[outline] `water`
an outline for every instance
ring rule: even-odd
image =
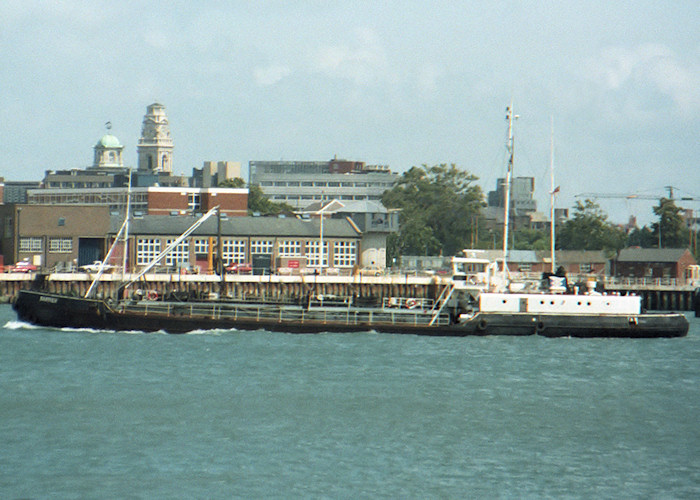
[[[440,338],[371,334],[296,335],[223,331],[184,335],[67,331],[33,328],[16,322],[9,306],[1,306],[0,315],[0,435],[0,498],[465,498],[504,497],[609,498],[632,497],[698,498],[700,487],[700,320],[692,317],[690,336],[678,340],[550,339],[535,337]]]

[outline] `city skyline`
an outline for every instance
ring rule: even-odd
[[[324,160],[336,157],[387,165],[400,174],[414,165],[452,163],[473,173],[486,194],[505,173],[505,109],[512,100],[519,119],[515,122],[516,175],[534,177],[539,210],[548,205],[550,120],[554,121],[555,164],[560,207],[572,207],[579,192],[613,192],[662,195],[670,184],[680,190],[677,196],[700,196],[697,131],[700,124],[700,38],[696,26],[700,11],[696,2],[655,3],[564,2],[540,7],[523,2],[371,3],[337,4],[323,1],[199,4],[172,2],[167,10],[130,3],[70,1],[58,5],[10,0],[0,6],[2,99],[0,174],[8,180],[39,180],[46,170],[83,168],[91,163],[92,146],[105,131],[106,121],[124,146],[124,165],[136,166],[136,148],[145,106],[157,101],[165,106],[174,140],[173,174],[188,174],[205,161]],[[651,222],[653,201],[598,200],[616,223],[636,214],[641,224]]]

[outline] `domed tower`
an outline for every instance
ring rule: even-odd
[[[124,168],[122,153],[124,147],[116,137],[110,133],[111,123],[107,122],[107,133],[98,142],[94,147],[94,161],[91,168],[95,169],[100,168]]]
[[[144,172],[157,172],[172,173],[172,159],[173,143],[170,133],[168,121],[165,111],[165,107],[159,103],[154,103],[147,107],[147,112],[144,117],[141,136],[138,142],[137,150],[138,156],[138,170]]]

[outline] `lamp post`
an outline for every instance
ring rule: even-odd
[[[21,207],[17,207],[16,214],[16,226],[15,249],[15,257],[14,261],[15,263],[19,261],[20,243],[20,216],[22,209]]]

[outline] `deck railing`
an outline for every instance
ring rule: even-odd
[[[144,301],[126,303],[121,306],[122,310],[146,315],[155,314],[193,318],[200,318],[265,321],[306,323],[306,322],[336,323],[354,325],[391,324],[400,325],[429,326],[434,316],[422,310],[402,310],[359,308],[311,308],[263,305],[237,304],[221,302],[203,303]],[[449,324],[449,315],[442,314],[431,324],[435,326]]]

